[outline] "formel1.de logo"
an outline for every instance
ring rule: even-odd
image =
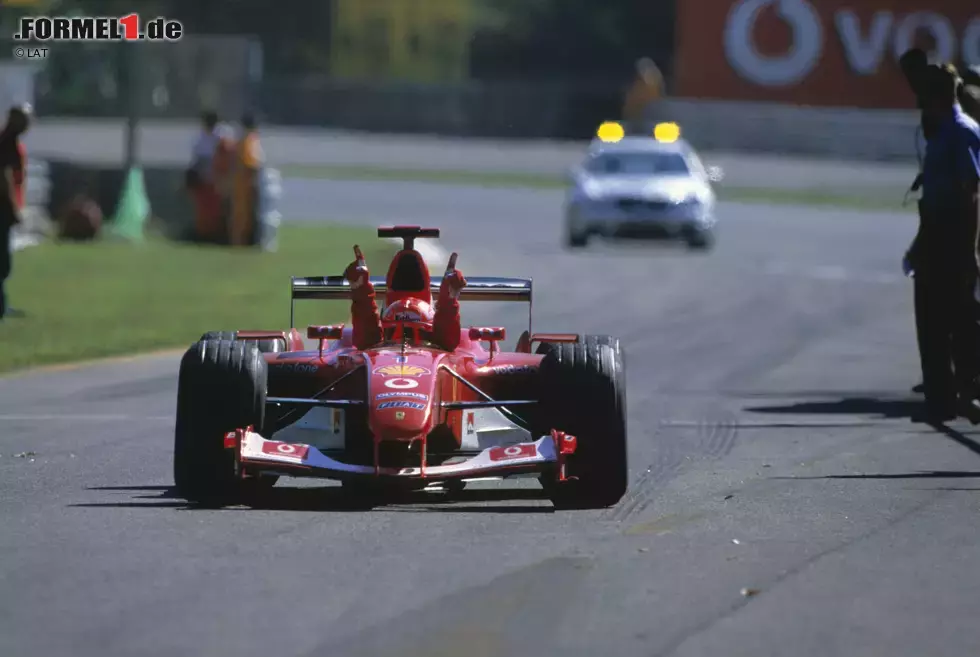
[[[107,42],[116,41],[154,41],[171,42],[180,40],[183,35],[183,25],[178,21],[158,16],[143,23],[139,14],[134,13],[119,17],[91,17],[79,16],[71,17],[27,16],[20,19],[18,32],[13,35],[16,41],[38,42],[87,41]]]

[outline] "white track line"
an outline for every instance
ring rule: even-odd
[[[37,415],[15,414],[0,414],[0,421],[21,422],[46,421],[90,422],[143,421],[170,421],[174,418],[170,416],[141,416],[119,415],[93,415],[71,414],[51,414]]]
[[[705,420],[663,420],[658,423],[663,426],[696,428],[716,424],[735,426],[746,429],[775,427],[786,428],[816,428],[861,427],[881,425],[894,425],[898,420],[902,422],[903,418],[886,419],[860,419],[844,418],[837,420],[812,420],[788,418],[780,419],[776,418],[769,420],[735,420],[718,422]]]

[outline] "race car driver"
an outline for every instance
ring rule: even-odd
[[[438,301],[434,312],[431,305],[430,275],[421,254],[414,250],[401,250],[394,258],[389,269],[386,283],[388,304],[383,314],[379,314],[374,289],[367,266],[358,246],[354,246],[356,260],[345,269],[344,276],[351,286],[351,311],[354,346],[359,349],[371,348],[392,337],[395,325],[401,321],[419,322],[428,328],[433,343],[450,352],[458,347],[461,335],[459,296],[466,283],[462,273],[455,268],[456,253],[452,255],[440,287]]]

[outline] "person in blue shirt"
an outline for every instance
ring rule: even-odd
[[[944,422],[963,414],[976,424],[980,422],[980,405],[977,382],[980,377],[980,303],[976,295],[980,280],[977,248],[978,226],[977,190],[980,179],[980,125],[965,113],[957,100],[959,79],[949,67],[931,65],[923,75],[921,84],[923,110],[936,128],[927,143],[922,169],[922,196],[919,202],[920,221],[919,230],[907,256],[915,272],[916,309],[921,321],[919,343],[926,407],[923,420],[933,422]]]

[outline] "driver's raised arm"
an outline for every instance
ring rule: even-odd
[[[376,302],[375,288],[371,282],[368,268],[359,247],[354,245],[355,259],[344,271],[344,278],[349,282],[351,289],[351,314],[354,346],[359,349],[366,349],[380,343],[382,339],[382,331],[380,315]]]

